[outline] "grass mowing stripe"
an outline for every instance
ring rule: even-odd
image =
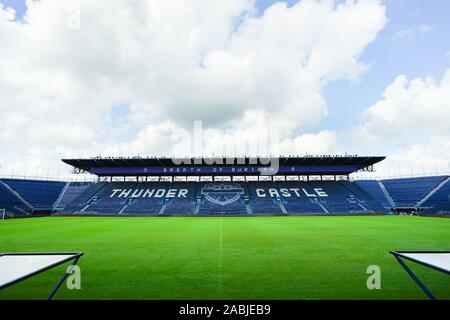
[[[219,246],[219,296],[220,296],[222,292],[223,278],[222,269],[223,249],[223,218],[220,218],[220,227]]]

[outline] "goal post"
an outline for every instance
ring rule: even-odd
[[[6,215],[6,210],[4,209],[0,209],[0,216],[2,220],[4,220]]]

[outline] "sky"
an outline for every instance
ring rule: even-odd
[[[99,156],[169,156],[178,152],[183,155],[194,154],[192,134],[195,121],[202,121],[204,137],[201,154],[263,153],[268,150],[223,151],[224,141],[233,144],[261,145],[267,135],[276,132],[279,152],[285,155],[332,154],[384,155],[388,158],[377,167],[378,174],[450,172],[450,122],[444,121],[450,117],[450,21],[447,16],[450,11],[450,2],[445,0],[426,1],[422,0],[301,1],[233,0],[222,2],[191,0],[112,1],[56,0],[0,0],[0,111],[3,119],[0,131],[0,174],[39,174],[65,172],[69,169],[60,162],[61,158]]]

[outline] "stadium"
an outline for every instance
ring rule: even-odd
[[[298,317],[309,312],[318,318],[326,310],[335,316],[339,308],[348,316],[385,315],[384,302],[403,317],[426,305],[435,312],[437,305],[428,300],[450,300],[450,121],[450,1],[396,0],[38,0],[0,0],[0,269],[0,309],[18,316],[25,309],[35,317],[40,306],[48,315],[86,314],[85,307],[128,317],[141,305],[144,315],[163,314],[165,318],[224,318],[253,317],[278,318],[284,310]]]
[[[0,179],[0,205],[7,219],[0,225],[2,247],[11,252],[84,252],[79,264],[83,271],[83,291],[61,289],[57,297],[61,299],[425,299],[426,295],[408,277],[389,253],[393,250],[447,250],[450,207],[450,176],[439,176],[378,180],[350,180],[351,173],[370,170],[385,157],[337,156],[315,157],[281,157],[276,173],[260,159],[241,158],[187,159],[180,165],[168,158],[113,158],[63,159],[76,173],[89,173],[97,176],[97,182],[63,182],[16,179]],[[1,299],[39,299],[44,297],[56,274],[51,271],[0,292]],[[450,298],[447,276],[420,265],[414,269],[432,289],[434,295],[446,299]],[[367,267],[378,264],[383,272],[383,290],[370,290],[366,287]],[[39,217],[31,219],[12,218]]]
[[[349,175],[357,171],[371,171],[374,165],[385,158],[381,157],[324,156],[320,157],[288,157],[279,159],[280,166],[276,169],[266,165],[261,165],[261,159],[257,159],[257,164],[250,164],[251,158],[232,159],[228,158],[202,159],[190,159],[191,165],[177,165],[169,158],[124,158],[64,159],[63,162],[72,166],[75,172],[92,174],[98,176],[98,182],[62,182],[4,179],[0,180],[2,191],[1,206],[8,218],[42,214],[65,215],[151,215],[155,216],[178,215],[315,215],[388,214],[399,213],[445,215],[450,213],[450,176],[440,176],[379,180],[363,180],[349,181]],[[267,175],[273,170],[277,170],[275,175]]]

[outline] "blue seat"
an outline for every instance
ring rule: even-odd
[[[61,209],[66,208],[69,204],[73,202],[87,190],[88,188],[92,186],[92,182],[70,182],[65,189],[64,193],[61,198],[57,204],[56,209]]]
[[[392,207],[392,206],[386,196],[377,180],[357,180],[351,185],[355,185],[357,186],[368,194],[373,199],[379,204],[381,205],[381,208],[378,208],[381,212],[386,211],[390,208]],[[375,208],[379,207],[375,203]]]
[[[382,212],[383,208],[380,204],[358,186],[347,181],[298,182],[285,182],[199,183],[172,183],[166,182],[150,183],[124,182],[104,183],[99,186],[93,185],[87,188],[85,192],[66,207],[65,211],[72,211],[81,210],[86,213],[109,214],[198,214],[203,215],[226,214],[245,214],[249,213],[258,214],[307,213],[317,214],[324,213],[359,213]],[[183,196],[174,196],[179,190],[184,190]],[[320,189],[327,195],[320,197]]]
[[[62,191],[65,185],[65,182],[39,181],[29,180],[7,179],[2,180],[15,191],[27,202],[32,206],[32,209],[36,211],[41,210],[53,210],[55,203]]]
[[[12,214],[18,216],[24,216],[28,214],[32,209],[23,202],[7,188],[2,184],[0,182],[0,209],[5,209],[7,213]]]
[[[394,179],[382,180],[383,184],[394,201],[397,207],[404,208],[404,207],[408,208],[413,207],[435,187],[440,183],[447,177],[444,176],[438,176],[434,177],[426,177],[410,178]]]
[[[422,204],[425,209],[425,213],[432,214],[450,214],[450,181],[448,181],[443,185]]]

